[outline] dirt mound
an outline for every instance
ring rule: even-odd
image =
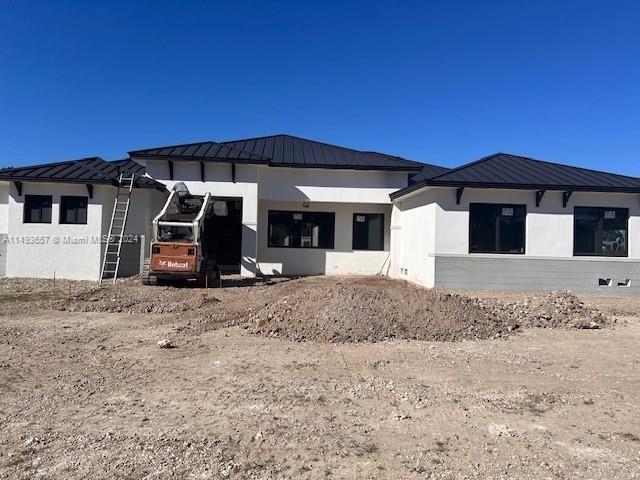
[[[479,299],[436,289],[428,290],[392,279],[368,279],[339,282],[333,285],[307,288],[302,283],[299,289],[290,295],[282,297],[251,316],[250,329],[253,333],[270,336],[280,336],[300,341],[348,342],[379,341],[389,339],[439,340],[448,341],[495,338],[505,336],[521,327],[578,328],[599,328],[611,322],[600,311],[588,307],[570,292],[553,292],[548,294],[528,297],[519,302],[503,302],[493,299]]]
[[[52,308],[67,311],[92,312],[114,312],[160,314],[178,313],[190,311],[196,311],[205,312],[220,301],[204,290],[185,289],[159,286],[153,287],[141,287],[133,288],[122,285],[96,287],[67,299],[63,299],[52,302]]]
[[[439,340],[446,341],[495,338],[505,336],[521,327],[578,328],[600,328],[613,322],[599,311],[589,307],[569,292],[562,291],[545,294],[516,297],[517,301],[471,294],[460,294],[442,290],[429,290],[401,281],[378,277],[314,277],[210,290],[142,285],[133,280],[99,286],[94,283],[58,281],[55,288],[50,280],[16,279],[0,281],[0,313],[5,315],[42,313],[51,310],[78,312],[102,312],[140,314],[166,314],[173,317],[179,316],[190,330],[204,332],[226,326],[242,325],[254,334],[327,342],[356,342],[395,339]]]
[[[598,310],[587,306],[577,297],[569,291],[555,291],[547,294],[529,296],[519,302],[506,302],[501,305],[502,314],[513,323],[526,327],[553,328],[598,328],[614,322]]]
[[[477,300],[449,293],[415,287],[407,283],[384,279],[365,279],[358,281],[338,282],[330,286],[307,288],[302,283],[299,290],[272,303],[252,316],[249,329],[256,334],[287,337],[296,340],[308,340],[334,342],[378,341],[397,338],[427,340],[447,340],[482,339],[502,336],[510,330],[508,319],[493,315],[490,309],[484,308]]]

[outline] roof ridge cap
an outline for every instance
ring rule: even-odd
[[[490,159],[498,156],[503,154],[502,152],[498,152],[484,157],[482,157],[479,159],[449,170],[448,171],[434,177],[429,178],[424,180],[425,182],[434,180],[445,175],[455,173],[461,170],[475,165],[486,161]]]
[[[342,146],[327,142],[284,133],[271,135],[254,137],[242,139],[228,140],[220,142],[221,144],[230,143],[242,142],[266,138],[281,137],[288,137],[319,144],[351,151],[363,154],[375,154],[416,163],[423,163],[417,161],[404,158],[405,157],[367,150],[359,150],[354,148]]]
[[[221,143],[211,140],[205,140],[201,141],[191,142],[172,145],[164,145],[159,147],[155,147],[141,148],[135,150],[131,150],[127,152],[129,155],[146,150],[158,149],[159,150],[167,148],[176,148],[185,146],[189,146],[197,144],[211,143],[215,144],[219,144]]]

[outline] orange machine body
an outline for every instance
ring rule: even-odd
[[[163,242],[154,242],[151,246],[150,271],[160,273],[173,273],[196,274],[198,270],[198,247],[196,244]]]

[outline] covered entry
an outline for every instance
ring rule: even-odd
[[[212,251],[216,262],[221,271],[225,273],[239,273],[241,260],[242,226],[242,198],[230,197],[217,197],[213,198],[212,214],[206,219],[204,240],[207,251]]]

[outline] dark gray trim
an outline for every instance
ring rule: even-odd
[[[566,208],[569,201],[573,193],[572,189],[568,191],[564,191],[562,194],[562,204],[563,208]]]

